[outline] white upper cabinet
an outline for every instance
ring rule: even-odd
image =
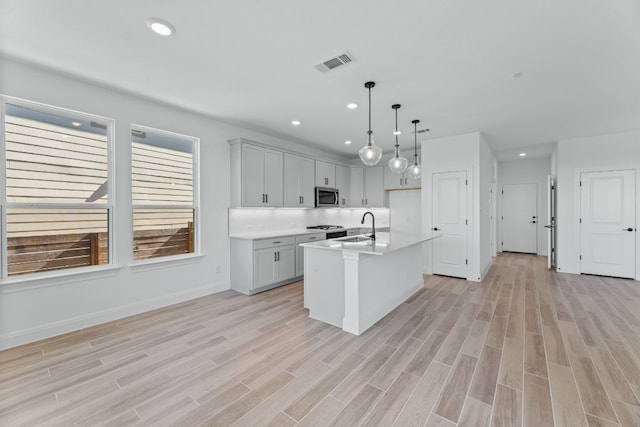
[[[231,190],[232,206],[261,207],[272,207],[283,206],[283,153],[278,151],[243,143],[231,145]]]
[[[291,207],[314,207],[314,160],[290,154],[284,154],[284,206]]]
[[[367,207],[385,207],[384,178],[384,172],[385,166],[366,167],[364,172],[365,178],[364,182],[365,192],[364,194]]]
[[[335,186],[339,191],[340,203],[340,207],[345,207],[350,206],[350,183],[351,181],[350,168],[345,166],[335,165],[335,173],[336,179]]]
[[[375,166],[373,167],[351,167],[351,173],[350,198],[352,207],[385,207],[384,178],[384,166]]]
[[[319,161],[315,161],[315,186],[321,187],[336,188],[336,165],[330,163]]]
[[[405,171],[404,173],[400,174],[393,173],[388,167],[384,167],[384,190],[406,189],[421,188],[421,178],[415,179],[410,177],[408,172]]]

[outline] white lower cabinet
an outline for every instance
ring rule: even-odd
[[[304,249],[298,246],[298,243],[325,240],[325,233],[307,233],[296,236],[277,237],[268,239],[251,239],[231,238],[231,288],[246,295],[250,295],[295,281],[304,274]]]
[[[290,236],[258,240],[231,238],[231,288],[245,294],[249,295],[263,291],[286,283],[295,277],[295,237]]]
[[[304,248],[299,246],[300,243],[305,243],[315,241],[325,240],[326,234],[324,233],[315,233],[317,234],[302,235],[296,236],[296,263],[295,276],[299,277],[304,275]]]

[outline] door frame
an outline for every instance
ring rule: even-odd
[[[442,165],[427,171],[423,177],[424,188],[428,192],[426,197],[422,198],[423,225],[422,229],[424,234],[432,232],[433,224],[433,175],[439,173],[466,172],[467,179],[466,192],[466,215],[468,220],[467,229],[467,241],[466,245],[467,255],[469,261],[466,268],[466,280],[475,281],[480,281],[479,263],[478,254],[476,255],[473,250],[473,241],[479,241],[479,228],[477,231],[478,236],[476,238],[476,227],[474,227],[473,206],[473,186],[474,182],[473,177],[473,168],[472,164],[452,164],[448,165]],[[425,266],[424,270],[425,274],[433,274],[433,245],[432,241],[425,242]]]
[[[580,222],[581,212],[581,193],[580,182],[582,173],[597,172],[619,171],[624,170],[634,170],[636,179],[635,198],[636,211],[635,213],[636,229],[640,229],[640,169],[635,165],[619,164],[621,165],[611,165],[599,167],[577,168],[574,169],[574,221],[572,249],[570,255],[574,260],[577,270],[577,274],[581,274],[581,269],[580,254],[582,246]],[[640,231],[635,231],[636,243],[635,281],[640,281]],[[556,265],[558,261],[558,254],[556,250]],[[556,219],[559,213],[556,212]]]
[[[531,254],[539,255],[540,251],[540,241],[539,237],[540,221],[540,206],[539,199],[540,195],[539,191],[539,182],[532,182],[502,183],[498,187],[499,193],[500,204],[500,218],[499,222],[500,232],[500,239],[501,244],[499,247],[499,252],[503,252],[503,247],[502,243],[504,239],[504,197],[503,192],[505,184],[514,186],[519,185],[535,185],[536,189],[535,203],[536,209],[536,230],[535,234],[536,244],[536,252]]]

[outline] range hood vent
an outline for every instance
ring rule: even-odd
[[[347,64],[356,60],[349,52],[345,51],[345,52],[337,55],[315,66],[320,72],[327,72],[336,68]]]

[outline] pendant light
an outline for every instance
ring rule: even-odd
[[[369,90],[369,128],[367,132],[367,142],[358,152],[360,158],[363,163],[368,166],[372,166],[376,165],[379,161],[382,155],[382,150],[379,146],[375,145],[373,134],[373,132],[371,129],[371,88],[375,87],[375,82],[369,81],[371,82],[366,82],[364,86]]]
[[[400,133],[398,130],[398,109],[402,106],[399,104],[395,104],[391,106],[395,111],[395,131],[394,133],[396,141],[395,146],[395,156],[388,161],[388,165],[390,169],[393,173],[402,174],[407,168],[408,164],[408,160],[400,155],[399,150],[398,136]]]
[[[417,145],[417,124],[421,121],[417,120],[413,120],[412,122],[414,125],[414,164],[408,168],[408,172],[411,178],[416,179],[421,178],[421,167],[418,162]]]

